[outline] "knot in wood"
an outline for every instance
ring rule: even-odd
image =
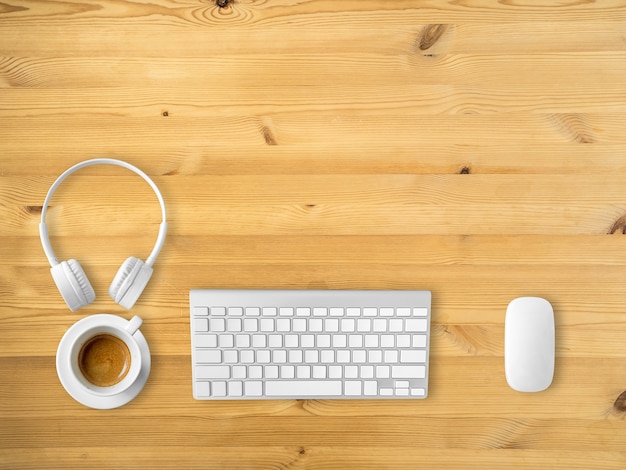
[[[448,26],[444,24],[430,24],[425,27],[420,36],[418,46],[421,51],[425,51],[431,48],[443,35],[447,31]]]
[[[626,391],[623,391],[618,397],[615,401],[613,405],[614,409],[618,412],[622,413],[626,412]]]

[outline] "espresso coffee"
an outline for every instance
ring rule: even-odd
[[[82,347],[78,356],[78,364],[81,372],[86,379],[94,385],[101,387],[110,387],[120,382],[126,375],[130,369],[131,355],[127,345],[119,338],[110,334],[103,333],[90,338]]]

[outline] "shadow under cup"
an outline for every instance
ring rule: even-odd
[[[70,355],[70,364],[72,372],[82,386],[90,393],[102,396],[109,396],[118,394],[128,389],[136,380],[139,374],[142,360],[140,348],[131,334],[124,329],[109,325],[99,325],[91,328],[81,333],[74,343]]]

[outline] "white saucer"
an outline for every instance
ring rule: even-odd
[[[108,397],[99,396],[90,393],[83,388],[68,368],[68,357],[73,341],[84,331],[93,326],[102,324],[102,317],[106,316],[106,322],[124,327],[128,324],[127,320],[119,316],[107,314],[99,314],[87,317],[77,322],[69,328],[61,340],[57,349],[56,362],[57,373],[64,388],[76,401],[88,407],[96,409],[111,409],[125,405],[135,398],[143,388],[149,376],[151,365],[151,359],[148,345],[141,331],[137,331],[134,336],[142,352],[142,364],[139,376],[129,389],[119,394]]]

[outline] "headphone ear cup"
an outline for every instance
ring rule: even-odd
[[[61,262],[51,268],[51,273],[59,291],[72,312],[95,301],[95,292],[78,261],[71,259],[70,260]]]
[[[153,272],[153,268],[136,257],[129,257],[122,265],[118,271],[111,284],[109,290],[109,294],[114,301],[129,310],[136,302],[146,286]]]

